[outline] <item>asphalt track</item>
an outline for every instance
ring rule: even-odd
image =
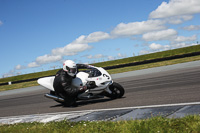
[[[200,102],[200,65],[198,66],[184,67],[184,64],[180,67],[163,71],[155,71],[160,69],[158,68],[143,70],[141,71],[148,71],[148,73],[144,73],[139,75],[132,75],[127,76],[115,77],[114,81],[120,83],[125,89],[125,94],[123,98],[114,100],[110,100],[109,98],[97,99],[99,100],[80,101],[78,102],[79,106],[77,107],[64,107],[60,104],[44,97],[44,94],[49,91],[39,86],[33,88],[37,88],[33,91],[28,91],[22,92],[16,93],[18,92],[8,94],[0,95],[0,117],[13,116],[23,115],[38,114],[46,113],[65,112],[73,111],[90,110],[99,109],[118,108],[125,107],[144,106],[151,105],[172,104],[179,103]]]

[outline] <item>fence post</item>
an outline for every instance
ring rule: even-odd
[[[10,81],[9,80],[8,85],[11,85],[13,83]]]

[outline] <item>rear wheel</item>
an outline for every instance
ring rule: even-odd
[[[120,98],[124,95],[124,93],[125,91],[123,87],[119,84],[115,82],[113,82],[113,83],[109,88],[112,93],[107,96],[111,98],[113,99]]]

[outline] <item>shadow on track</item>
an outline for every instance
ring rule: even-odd
[[[83,100],[77,101],[75,105],[70,106],[66,106],[62,104],[58,104],[50,107],[51,108],[59,107],[68,108],[74,108],[83,106],[88,105],[99,103],[107,102],[112,101],[117,99],[104,98],[102,99],[97,99]],[[125,98],[126,97],[123,97],[119,99]]]

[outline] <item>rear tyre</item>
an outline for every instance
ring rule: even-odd
[[[112,93],[107,96],[110,97],[112,99],[120,98],[124,95],[125,91],[123,87],[119,84],[115,82],[113,82],[113,83],[109,88]]]

